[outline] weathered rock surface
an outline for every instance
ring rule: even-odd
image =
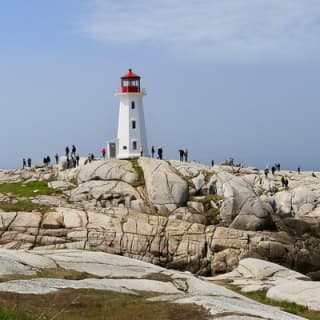
[[[47,180],[52,187],[67,189],[54,195],[38,195],[28,199],[34,204],[49,206],[49,212],[8,212],[1,210],[1,224],[0,245],[9,248],[35,248],[39,247],[62,248],[91,248],[126,255],[155,263],[202,273],[222,273],[232,270],[241,258],[248,257],[264,258],[315,275],[320,271],[320,252],[319,241],[320,219],[320,187],[318,173],[314,176],[309,173],[300,174],[282,171],[266,177],[255,168],[234,168],[230,166],[220,166],[208,167],[201,164],[140,158],[138,162],[122,160],[98,160],[79,167],[60,171],[58,167],[33,169],[0,170],[0,182]],[[0,193],[0,200],[5,202],[25,200],[7,193]],[[290,187],[286,191],[281,185],[281,176],[287,176]]]
[[[224,199],[220,212],[221,218],[233,228],[247,230],[261,230],[270,229],[272,226],[271,212],[268,211],[268,209],[257,196],[249,185],[242,179],[227,172],[221,171],[216,173],[216,187],[218,195],[222,196]]]
[[[132,166],[131,161],[121,160],[111,160],[107,161],[103,160],[98,160],[90,163],[82,167],[77,177],[79,183],[95,180],[112,181],[112,180],[125,182],[129,184],[134,184],[138,181],[138,176]]]
[[[184,273],[172,270],[168,270],[140,261],[104,253],[69,250],[17,251],[0,249],[0,265],[7,264],[9,260],[13,265],[21,265],[24,270],[18,270],[21,275],[30,275],[30,269],[34,275],[34,279],[5,281],[5,277],[9,273],[0,269],[0,277],[4,278],[0,284],[0,291],[7,292],[14,292],[18,294],[26,294],[41,295],[67,288],[78,289],[92,289],[119,292],[129,294],[139,295],[141,291],[157,292],[158,296],[148,299],[154,301],[165,301],[186,304],[196,304],[205,308],[216,319],[254,319],[301,320],[302,318],[282,311],[277,308],[263,305],[215,284],[210,283],[206,280],[197,278],[189,273]],[[79,280],[70,280],[55,278],[37,278],[36,273],[47,268],[53,269],[79,270],[88,274],[86,278]],[[146,279],[142,277],[149,276],[165,277],[165,281]],[[96,269],[97,265],[101,265],[100,271],[104,270],[104,274],[98,272],[100,279],[94,278],[97,274]],[[116,280],[109,277],[116,277]]]
[[[250,256],[259,256],[289,264],[295,260],[296,250],[290,238],[285,239],[283,236],[270,233],[260,233],[244,231],[221,227],[208,226],[159,216],[137,213],[129,209],[114,208],[106,209],[102,212],[88,211],[72,208],[60,207],[52,211],[43,214],[39,212],[20,212],[14,213],[0,212],[0,219],[1,223],[0,246],[7,248],[67,248],[90,249],[119,254],[157,264],[204,274],[211,273],[219,273],[229,271],[236,266],[241,257]]]
[[[185,205],[188,197],[188,187],[187,182],[174,172],[170,167],[168,163],[164,161],[147,158],[140,158],[139,163],[143,170],[145,179],[147,192],[150,200],[154,206],[160,210],[166,207],[169,211],[173,211],[176,207]]]

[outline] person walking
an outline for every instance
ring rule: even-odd
[[[65,151],[66,157],[69,158],[69,151],[70,151],[68,146],[66,146]]]
[[[185,149],[184,152],[184,156],[185,162],[188,162],[188,149]]]
[[[26,163],[26,159],[24,157],[23,159],[23,168],[21,169],[25,169],[27,165]]]
[[[180,156],[180,161],[182,162],[184,158],[184,150],[183,149],[179,149],[178,151]]]
[[[151,152],[152,158],[154,158],[155,150],[154,146],[151,147]]]
[[[104,146],[101,151],[103,159],[105,159],[106,155],[106,149]]]
[[[281,179],[281,183],[283,188],[285,187],[285,179],[282,175]]]
[[[161,145],[158,149],[158,159],[162,160],[163,156],[163,149]]]

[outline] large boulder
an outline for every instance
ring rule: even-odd
[[[160,211],[172,211],[181,206],[185,206],[188,198],[188,183],[173,171],[168,163],[164,161],[147,158],[139,158],[139,165],[143,168],[147,192],[149,199],[156,208]]]
[[[215,181],[217,194],[224,198],[220,211],[220,215],[223,221],[232,228],[247,230],[260,230],[272,228],[273,224],[271,214],[268,209],[256,194],[248,183],[239,177],[224,171],[219,170],[213,178],[217,180]]]
[[[111,160],[101,160],[93,161],[86,165],[81,167],[77,178],[79,183],[86,182],[92,180],[99,180],[108,181],[113,180],[122,181],[130,184],[134,184],[138,181],[138,176],[133,167],[130,161],[124,160],[117,160],[113,159]]]
[[[128,201],[135,200],[140,198],[140,196],[136,189],[129,184],[121,181],[89,181],[79,185],[79,186],[71,191],[70,200],[73,201],[89,200],[102,201],[112,201],[117,199],[122,201],[113,202],[113,205],[117,205],[121,203],[125,204],[126,200]]]

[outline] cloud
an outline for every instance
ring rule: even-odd
[[[82,31],[91,37],[100,41],[129,45],[136,44],[143,44],[151,47],[158,46],[181,55],[188,55],[197,57],[247,59],[288,59],[293,58],[306,59],[318,57],[320,52],[319,36],[320,32],[320,0],[315,0],[96,0],[89,15],[85,19],[81,25]]]

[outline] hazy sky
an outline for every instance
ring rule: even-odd
[[[0,98],[1,113],[0,134],[0,167],[20,167],[23,157],[32,157],[34,161],[42,159],[44,155],[62,154],[66,145],[76,144],[82,156],[92,152],[98,154],[106,140],[116,137],[119,100],[113,94],[120,84],[119,77],[131,68],[142,77],[142,85],[149,93],[144,99],[145,115],[149,144],[157,146],[162,144],[165,158],[178,158],[178,149],[187,147],[191,158],[208,164],[212,160],[223,161],[231,156],[250,165],[264,166],[278,160],[289,169],[300,165],[305,169],[320,170],[320,146],[319,142],[320,100],[320,0],[314,0],[59,0],[1,0],[0,5]]]

